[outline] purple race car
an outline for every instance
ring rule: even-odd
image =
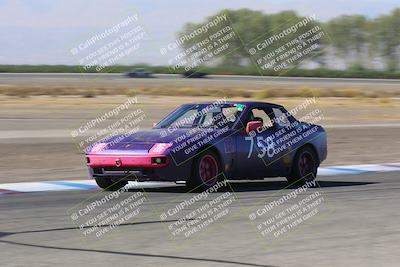
[[[263,179],[267,177],[286,177],[289,182],[314,180],[320,163],[327,157],[327,143],[325,130],[320,126],[296,120],[290,112],[280,105],[261,102],[236,102],[218,101],[186,104],[178,108],[149,130],[127,135],[119,135],[94,144],[86,153],[87,163],[90,175],[101,188],[115,190],[124,186],[129,180],[146,181],[185,181],[188,187],[206,189],[215,185],[219,180],[254,179]]]

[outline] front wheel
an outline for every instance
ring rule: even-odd
[[[110,191],[115,191],[125,186],[128,183],[125,181],[119,181],[115,182],[112,180],[108,178],[95,178],[97,185],[101,188]]]
[[[190,178],[187,182],[187,188],[192,189],[205,190],[215,185],[218,181],[219,174],[221,173],[222,168],[218,157],[216,153],[212,151],[205,151],[195,158],[193,164],[192,169],[192,173]]]
[[[312,148],[305,147],[300,149],[296,154],[293,161],[291,171],[287,178],[288,182],[293,183],[300,182],[302,183],[314,180],[317,174],[318,163],[317,162],[317,156]]]

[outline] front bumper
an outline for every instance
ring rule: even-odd
[[[184,165],[178,166],[172,163],[170,158],[164,155],[92,155],[86,155],[90,178],[108,178],[117,180],[138,181],[179,181],[186,180],[189,174],[187,166]],[[157,162],[156,158],[161,160]]]
[[[88,166],[92,168],[101,167],[106,167],[129,168],[133,167],[140,168],[161,168],[166,167],[169,163],[169,158],[164,155],[105,155],[86,155]],[[158,164],[157,159],[162,159]]]

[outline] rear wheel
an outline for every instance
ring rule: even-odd
[[[106,190],[113,191],[117,190],[125,186],[128,183],[125,181],[120,181],[122,180],[115,182],[114,181],[108,178],[95,178],[97,185],[101,188]]]
[[[221,172],[221,166],[220,162],[216,153],[212,151],[205,151],[195,158],[193,164],[192,169],[192,173],[190,178],[187,182],[187,187],[190,189],[196,189],[205,190],[215,185],[218,181],[219,175]]]
[[[318,163],[317,162],[317,156],[312,148],[304,147],[299,150],[296,154],[292,164],[291,172],[287,178],[288,182],[293,183],[298,182],[303,183],[309,181],[313,181],[317,174]]]

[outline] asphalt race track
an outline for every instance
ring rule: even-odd
[[[180,236],[173,236],[169,227],[180,218],[174,215],[162,221],[160,215],[177,204],[196,195],[196,193],[184,193],[183,187],[175,187],[124,192],[119,195],[119,200],[111,199],[105,204],[111,207],[122,198],[126,199],[141,193],[146,199],[136,216],[99,237],[82,235],[85,228],[79,229],[72,214],[88,203],[102,199],[111,193],[98,190],[38,193],[9,194],[0,196],[1,217],[0,238],[1,266],[28,266],[33,263],[37,266],[97,266],[101,265],[120,266],[322,266],[397,266],[400,261],[400,230],[399,226],[400,216],[400,172],[389,172],[345,176],[317,177],[317,186],[297,195],[298,200],[305,195],[318,193],[323,199],[316,214],[277,237],[273,236],[263,237],[249,218],[250,214],[272,200],[277,200],[299,188],[294,186],[284,189],[288,184],[282,179],[273,179],[262,182],[246,182],[234,183],[208,196],[214,199],[232,192],[236,199],[229,206],[229,214],[188,237]],[[291,199],[283,203],[281,208],[287,208],[297,200]],[[98,214],[105,206],[95,212]]]
[[[103,74],[93,73],[0,73],[0,85],[5,84],[22,85],[26,84],[33,85],[76,85],[82,85],[86,83],[106,84],[127,86],[134,85],[142,86],[147,85],[156,85],[177,84],[182,85],[187,84],[192,85],[194,84],[230,87],[235,86],[247,87],[268,85],[275,86],[297,86],[301,85],[304,86],[333,87],[351,86],[363,88],[373,88],[377,86],[384,89],[398,89],[400,82],[398,79],[376,79],[354,78],[325,78],[303,77],[258,76],[226,75],[209,75],[201,79],[188,79],[176,74],[154,74],[154,78],[128,78],[119,73],[107,73]]]
[[[244,181],[233,183],[193,203],[189,200],[199,197],[199,193],[186,193],[182,186],[130,190],[111,198],[114,193],[98,190],[76,190],[28,193],[14,193],[0,188],[0,266],[152,266],[308,266],[400,266],[400,211],[400,171],[316,177],[318,185],[280,203],[285,196],[291,196],[303,187],[289,186],[284,178],[253,182]],[[77,109],[71,115],[56,109],[48,117],[47,109],[29,107],[25,110],[13,108],[4,109],[0,136],[3,183],[48,181],[57,184],[62,180],[85,179],[86,169],[71,137],[71,130],[94,116],[89,110]],[[186,83],[244,87],[248,85],[281,84],[289,85],[354,86],[398,89],[399,80],[300,78],[274,77],[214,76],[204,79],[184,79],[175,75],[160,75],[153,79],[129,79],[117,74],[0,74],[0,84],[59,85],[80,84],[84,81],[114,84],[147,84]],[[398,161],[396,146],[398,134],[397,113],[389,114],[390,105],[381,112],[394,118],[390,123],[372,120],[364,121],[333,121],[327,127],[330,138],[330,165],[377,163]],[[166,107],[149,111],[148,126],[166,112]],[[336,111],[328,116],[342,118],[347,111]],[[298,202],[310,199],[298,209],[293,208]],[[251,217],[264,209],[268,211],[256,218]],[[269,209],[267,204],[279,202],[276,207]],[[82,120],[80,112],[92,115]],[[101,226],[95,228],[97,218],[103,222]],[[191,219],[186,221],[181,218],[192,213]],[[373,144],[376,138],[380,139],[379,146]],[[190,225],[189,229],[179,228],[183,225]],[[126,220],[114,223],[123,216]],[[91,203],[100,203],[94,208]],[[186,209],[180,209],[182,202]],[[110,216],[118,213],[116,219]],[[20,155],[24,155],[22,163]]]
[[[324,82],[355,83],[393,84],[400,84],[399,79],[378,79],[356,78],[330,78],[308,77],[294,77],[272,76],[258,76],[236,75],[208,75],[206,79],[230,81],[230,80],[241,81],[249,81],[253,80],[262,81],[281,81],[296,82],[307,81],[319,83]],[[106,74],[98,73],[1,73],[0,77],[2,80],[6,79],[10,80],[29,79],[29,80],[34,79],[46,80],[57,79],[58,81],[61,79],[79,79],[90,78],[106,80],[124,79],[129,80],[138,80],[127,77],[120,73],[104,73]],[[154,78],[167,80],[170,79],[185,79],[181,75],[175,74],[153,74]],[[147,78],[138,78],[142,80]]]

